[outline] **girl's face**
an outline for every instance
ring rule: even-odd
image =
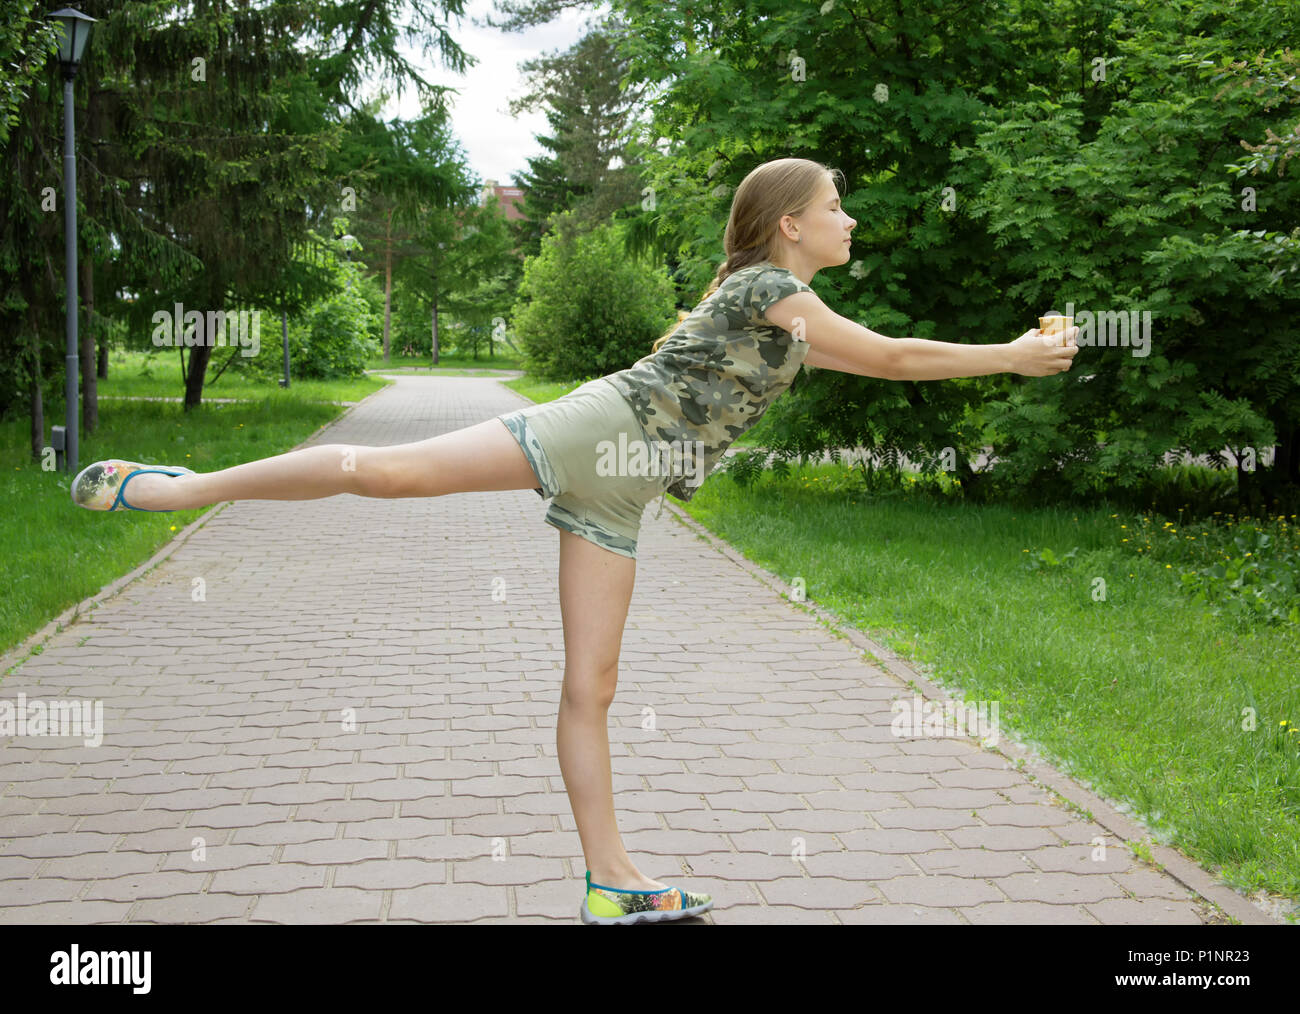
[[[857,222],[845,213],[841,207],[839,194],[832,179],[827,176],[817,197],[801,215],[783,218],[783,225],[788,221],[793,227],[789,230],[799,237],[797,245],[792,239],[787,251],[822,268],[847,263],[851,256],[850,234]]]

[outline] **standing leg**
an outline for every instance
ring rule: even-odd
[[[644,878],[625,851],[616,824],[606,715],[615,695],[621,641],[634,584],[636,560],[608,551],[570,532],[561,530],[559,587],[565,647],[565,671],[557,724],[557,755],[593,883],[629,890],[660,890],[670,885]]]
[[[387,446],[326,444],[309,447],[211,472],[178,476],[143,473],[128,480],[127,497],[131,505],[152,510],[197,508],[227,500],[256,499],[289,500],[315,499],[345,493],[378,498],[431,497],[457,492],[532,489],[540,483],[517,441],[503,422],[496,418],[418,442]]]

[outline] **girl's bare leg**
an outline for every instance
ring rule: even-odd
[[[620,645],[635,578],[635,560],[610,552],[570,532],[560,531],[560,597],[565,648],[565,671],[557,724],[558,758],[592,881],[608,887],[632,890],[661,890],[669,885],[650,880],[639,871],[626,852],[617,829],[607,728],[607,713],[616,691]]]
[[[155,510],[197,508],[224,501],[248,499],[307,500],[347,493],[376,498],[429,497],[459,492],[537,488],[539,481],[514,437],[500,420],[495,418],[423,441],[389,446],[330,444],[314,446],[208,473],[176,476],[143,473],[130,479],[125,496],[132,506]]]
[[[145,473],[130,479],[126,495],[132,505],[153,509],[194,509],[222,501],[246,499],[305,500],[346,493],[383,498],[438,496],[454,492],[533,489],[540,483],[511,432],[497,418],[428,440],[385,447],[332,444],[315,446],[209,473],[173,477]],[[635,560],[609,552],[569,532],[561,531],[559,587],[566,653],[565,674],[557,723],[558,758],[592,880],[605,886],[635,890],[658,890],[668,886],[643,876],[626,853],[616,826],[606,716],[616,690],[619,651],[635,577]]]

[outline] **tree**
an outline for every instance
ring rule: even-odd
[[[1077,94],[1049,96],[1036,86],[998,112],[974,147],[962,153],[969,167],[955,185],[972,195],[969,212],[999,238],[1007,291],[1033,302],[1100,310],[1110,318],[1081,353],[1091,377],[1023,387],[989,403],[988,421],[1003,432],[1009,484],[1017,490],[1049,477],[1060,492],[1083,495],[1104,489],[1142,490],[1168,453],[1205,454],[1222,465],[1221,448],[1234,448],[1240,503],[1255,512],[1300,496],[1300,349],[1274,321],[1295,319],[1300,277],[1275,275],[1271,249],[1252,237],[1294,219],[1300,196],[1295,179],[1270,183],[1267,200],[1257,202],[1243,190],[1229,164],[1245,138],[1261,130],[1261,99],[1247,90],[1216,87],[1205,64],[1225,65],[1241,44],[1254,48],[1295,29],[1270,15],[1242,19],[1230,40],[1208,34],[1214,11],[1191,3],[1150,6],[1131,29],[1110,43],[1124,98],[1109,105],[1095,129],[1086,129]],[[1120,348],[1139,311],[1149,346]],[[1269,468],[1265,448],[1276,445],[1276,459]]]
[[[25,4],[10,3],[5,5],[4,18],[0,20],[0,66],[5,67],[5,75],[0,80],[0,147],[7,143],[13,129],[21,120],[19,111],[29,96],[29,90],[45,73],[58,52],[60,34],[57,24]]]
[[[466,343],[474,358],[478,358],[480,344],[486,343],[491,355],[494,339],[490,336],[501,329],[509,315],[509,307],[522,274],[522,261],[513,245],[513,237],[503,213],[492,201],[483,206],[466,209],[461,221],[460,237],[449,250],[448,264],[443,276],[457,282],[446,290],[445,308],[466,330]]]
[[[440,311],[450,310],[465,322],[482,324],[485,315],[499,315],[502,311],[503,294],[489,281],[494,278],[512,278],[518,275],[518,259],[512,248],[512,238],[499,209],[492,202],[480,207],[475,196],[467,196],[465,203],[458,206],[426,209],[417,234],[421,252],[403,263],[403,281],[405,290],[414,293],[429,307],[430,339],[433,365],[437,366],[441,353],[439,327]]]
[[[929,210],[949,181],[952,146],[973,141],[996,96],[1022,92],[1027,81],[1052,73],[1058,40],[1030,18],[1014,19],[1001,0],[978,0],[974,4],[937,3],[901,5],[868,18],[850,4],[788,5],[772,0],[663,9],[642,0],[625,0],[614,5],[626,28],[617,36],[632,75],[649,83],[654,96],[653,119],[637,143],[647,195],[628,232],[634,250],[656,252],[677,263],[686,305],[695,305],[723,257],[723,230],[736,185],[762,161],[800,155],[840,169],[848,183],[842,206],[857,220],[852,268],[815,278],[815,288],[841,313],[881,331],[947,340],[1007,341],[1024,330],[1025,309],[1007,303],[980,278],[993,246],[981,227],[963,218],[944,218],[939,232]],[[965,422],[983,395],[977,381],[920,385],[805,370],[765,417],[771,445],[782,458],[853,446],[889,456],[922,458],[951,445],[960,466],[980,448],[979,433]],[[968,26],[993,24],[999,32],[972,32]]]
[[[372,266],[383,269],[385,300],[382,348],[385,362],[389,361],[394,273],[404,261],[427,252],[418,237],[430,208],[444,209],[469,201],[476,191],[463,150],[452,138],[445,109],[437,106],[415,120],[382,124],[373,117],[377,102],[352,118],[353,133],[345,149],[357,167],[373,167],[367,175],[371,185],[355,198],[358,211],[354,230],[371,252]]]
[[[583,232],[560,224],[543,242],[539,256],[527,260],[512,320],[530,372],[549,379],[566,380],[623,369],[642,357],[642,350],[660,334],[673,315],[673,286],[654,261],[626,256],[620,223],[608,223]]]
[[[764,419],[780,457],[855,446],[935,463],[952,447],[966,492],[1085,496],[1139,492],[1168,452],[1215,453],[1225,445],[1262,449],[1275,440],[1284,468],[1238,475],[1244,499],[1263,501],[1297,493],[1294,445],[1300,370],[1283,321],[1296,317],[1294,284],[1275,282],[1277,249],[1244,241],[1246,231],[1284,233],[1296,216],[1295,183],[1271,181],[1266,202],[1246,213],[1230,183],[1230,161],[1271,122],[1280,138],[1292,129],[1247,90],[1221,96],[1197,65],[1239,52],[1274,51],[1300,27],[1296,8],[1242,9],[1226,35],[1220,5],[1202,0],[1130,0],[1109,7],[1106,18],[1065,0],[908,3],[867,17],[854,5],[837,2],[793,7],[772,0],[667,8],[641,0],[617,0],[615,8],[628,27],[618,40],[633,75],[655,87],[653,127],[639,143],[650,200],[629,233],[635,246],[680,259],[688,299],[698,299],[721,256],[722,227],[735,186],[752,167],[769,159],[798,154],[841,169],[849,182],[843,207],[858,220],[851,266],[819,276],[813,284],[839,312],[886,333],[959,341],[1009,341],[1048,310],[1149,311],[1159,326],[1150,355],[1085,347],[1071,372],[1054,378],[987,377],[932,383],[893,382],[806,370]],[[999,465],[975,474],[968,463],[984,443],[988,424]]]
[[[431,85],[416,71],[402,43],[417,38],[456,72],[470,62],[443,26],[446,14],[463,15],[463,0],[351,0],[343,3],[267,4],[201,0],[178,12],[174,4],[145,0],[116,4],[87,0],[79,6],[98,22],[76,83],[83,295],[87,297],[88,321],[82,332],[87,421],[94,421],[94,341],[109,318],[126,323],[136,335],[149,334],[151,315],[178,302],[210,312],[233,308],[231,303],[301,307],[329,283],[302,253],[313,244],[309,233],[337,213],[345,170],[329,157],[341,139],[339,124],[368,75],[385,84],[416,86],[427,109],[436,107],[449,88]],[[6,210],[0,236],[0,362],[13,366],[0,369],[0,413],[10,409],[23,389],[30,390],[34,452],[40,448],[42,392],[52,386],[55,349],[47,336],[62,332],[56,252],[63,242],[41,197],[56,174],[62,132],[61,97],[47,55],[53,35],[34,4],[15,5],[0,34],[0,53],[17,72],[1,91],[6,161],[17,168],[0,183],[0,197]],[[179,353],[186,368],[186,407],[199,405],[212,347],[204,341]]]
[[[619,58],[607,27],[597,27],[567,51],[523,63],[520,67],[528,73],[529,92],[509,104],[513,116],[526,109],[544,107],[552,134],[536,137],[539,143],[552,154],[529,158],[529,171],[519,174],[518,183],[525,191],[523,211],[531,226],[521,237],[525,253],[533,254],[556,213],[572,210],[574,227],[583,230],[607,219],[638,197],[639,183],[635,165],[630,164],[628,136],[642,92],[640,86],[620,87],[627,74],[626,62]]]

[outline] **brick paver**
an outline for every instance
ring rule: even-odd
[[[554,723],[563,671],[557,532],[542,522],[546,506],[531,490],[390,501],[344,496],[319,501],[229,503],[189,533],[162,564],[132,580],[4,679],[0,699],[103,701],[103,744],[29,735],[0,747],[0,923],[217,923],[550,921],[576,925],[585,866],[555,753]],[[1178,878],[1138,863],[1111,830],[1060,805],[1003,755],[969,740],[893,737],[891,701],[912,696],[895,663],[880,666],[696,531],[669,503],[658,521],[647,511],[610,732],[618,819],[629,849],[648,876],[715,895],[712,923],[1193,923],[1212,920],[1210,878],[1194,868]],[[313,442],[386,444],[425,439],[518,407],[522,400],[493,380],[405,376],[315,437]],[[1243,901],[1236,918],[1268,921]],[[1105,805],[1079,794],[1095,814]]]

